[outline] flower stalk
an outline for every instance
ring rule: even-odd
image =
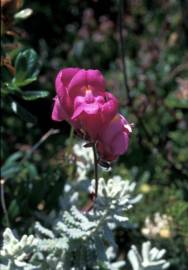
[[[97,156],[96,145],[94,142],[92,146],[93,151],[94,163],[94,169],[95,185],[95,199],[97,198],[98,192],[98,161]]]
[[[10,227],[10,223],[7,209],[5,199],[4,192],[4,188],[5,180],[3,179],[0,180],[1,192],[0,191],[1,202],[2,208],[4,213],[7,227]]]

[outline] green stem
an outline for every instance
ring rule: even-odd
[[[7,227],[10,227],[9,216],[8,218],[8,213],[5,201],[4,190],[4,188],[5,180],[3,179],[0,180],[1,188],[1,203],[3,211],[5,216]]]
[[[126,58],[125,51],[124,43],[123,32],[123,24],[122,26],[123,20],[123,2],[122,0],[118,0],[118,4],[119,22],[119,27],[120,45],[120,50],[122,63],[123,71],[124,83],[127,94],[127,98],[129,105],[130,103],[131,105],[132,101],[130,93],[130,88],[128,82],[127,70],[126,61],[125,56]]]
[[[92,147],[93,149],[94,163],[94,169],[95,183],[95,198],[97,198],[98,192],[98,164],[97,157],[96,146],[94,143]]]
[[[33,145],[31,149],[21,161],[21,162],[26,160],[30,158],[36,149],[38,149],[38,147],[52,135],[59,133],[59,130],[57,129],[51,129],[43,135],[37,143]]]

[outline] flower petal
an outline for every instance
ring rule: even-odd
[[[78,68],[64,68],[59,71],[56,77],[55,84],[56,92],[60,98],[64,98],[64,96],[66,93],[67,92],[66,89],[68,86],[68,85],[73,77],[80,69]]]
[[[68,87],[69,84],[72,79],[79,70],[80,72],[80,68],[65,68],[61,70],[61,79],[63,83],[64,86],[67,87]]]
[[[99,91],[105,91],[105,82],[104,78],[102,74],[99,70],[87,70],[87,82],[88,86],[92,86],[91,87],[98,90]]]
[[[84,106],[84,110],[86,114],[97,114],[99,110],[99,105],[96,103],[92,103],[90,104],[85,104]]]
[[[99,70],[87,70],[81,69],[83,70],[78,71],[72,79],[68,87],[68,94],[73,98],[78,95],[84,95],[87,89],[91,89],[93,93],[93,94],[104,91],[105,87],[105,82],[103,76]]]
[[[105,161],[109,161],[110,162],[116,159],[117,158],[116,154],[115,156],[113,152],[112,154],[112,152],[109,145],[104,144],[99,141],[97,143],[97,150],[101,159]]]
[[[111,143],[111,148],[114,155],[121,155],[127,151],[128,147],[129,137],[127,133],[126,132],[122,132],[120,133],[115,137],[114,138]]]
[[[81,121],[84,129],[89,135],[91,139],[96,140],[98,138],[98,134],[101,127],[100,113],[94,113],[94,111],[90,114],[83,112],[83,114],[81,118]]]
[[[82,105],[79,106],[75,109],[73,114],[71,118],[71,120],[74,120],[80,116],[84,110],[84,106]]]
[[[120,114],[116,114],[111,121],[107,124],[105,128],[100,130],[100,140],[107,144],[111,144],[111,142],[116,135],[120,132],[123,131],[124,127],[122,126]]]
[[[55,97],[55,100],[52,113],[52,119],[56,121],[61,121],[65,120],[65,116],[64,118],[63,113],[60,102],[58,98],[59,97]]]
[[[63,84],[61,77],[62,73],[62,71],[60,71],[57,75],[55,81],[55,87],[57,95],[59,96],[61,100],[65,97],[66,93],[66,89]]]
[[[118,110],[118,102],[116,98],[117,97],[115,97],[111,94],[107,92],[105,95],[105,98],[108,100],[103,104],[101,114],[102,112],[103,117],[105,122],[109,122],[116,114]]]

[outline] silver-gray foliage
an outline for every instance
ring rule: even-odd
[[[44,227],[38,221],[35,225],[35,236],[23,236],[20,241],[16,239],[10,229],[6,229],[4,233],[4,239],[2,248],[0,253],[1,265],[2,270],[38,269],[45,270],[71,270],[81,269],[79,270],[90,269],[119,270],[125,265],[125,261],[114,261],[116,257],[117,248],[114,237],[113,230],[116,226],[122,226],[126,227],[128,220],[126,213],[134,204],[140,200],[140,196],[133,197],[133,192],[135,188],[135,183],[131,183],[123,180],[119,177],[115,177],[106,181],[102,178],[99,179],[99,187],[98,196],[91,211],[80,210],[73,204],[74,200],[69,201],[68,208],[63,208],[58,215],[54,214],[48,217],[50,220],[48,228]],[[138,254],[137,250],[134,246],[129,253],[129,257],[134,270],[160,270],[165,269],[160,256],[164,251],[157,253],[145,247],[144,245],[143,258]],[[89,188],[90,192],[94,189],[94,182],[93,180]],[[158,265],[158,268],[145,268],[154,265]],[[69,196],[73,196],[69,189]]]
[[[128,258],[133,268],[133,270],[156,270],[167,269],[169,266],[169,262],[168,262],[163,258],[166,252],[164,249],[160,250],[155,247],[151,248],[151,242],[147,241],[149,242],[145,242],[142,244],[142,248],[141,255],[139,253],[137,247],[133,245],[128,253]]]
[[[3,245],[1,250],[0,251],[0,269],[3,270],[27,270],[36,269],[33,264],[28,263],[30,255],[35,252],[35,251],[38,241],[33,235],[27,236],[28,235],[23,235],[20,241],[14,235],[12,231],[8,228],[4,231],[3,238]]]

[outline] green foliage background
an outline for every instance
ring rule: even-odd
[[[58,209],[58,199],[67,180],[73,181],[75,173],[74,163],[70,157],[69,126],[65,123],[53,123],[50,118],[53,104],[54,88],[54,77],[61,67],[75,66],[86,68],[96,68],[102,70],[107,81],[107,88],[120,98],[121,112],[135,125],[128,153],[120,158],[108,175],[117,174],[137,182],[139,191],[144,193],[143,201],[135,209],[130,218],[137,226],[129,231],[117,230],[117,239],[121,252],[125,255],[131,243],[141,243],[145,237],[140,233],[146,216],[152,217],[157,212],[171,216],[172,222],[169,235],[164,237],[156,236],[155,240],[159,248],[166,248],[171,262],[171,269],[187,270],[188,234],[188,113],[188,58],[187,49],[188,41],[186,17],[186,1],[127,1],[123,1],[122,14],[122,22],[125,53],[125,59],[122,59],[119,29],[119,15],[118,6],[120,1],[81,1],[77,0],[55,1],[26,1],[22,8],[32,8],[33,14],[25,20],[14,19],[14,14],[19,10],[14,7],[3,8],[3,17],[9,19],[2,22],[2,59],[1,63],[2,83],[1,91],[2,101],[1,152],[2,176],[9,222],[19,233],[32,232],[34,221],[41,218],[43,212],[47,214],[53,209]],[[130,100],[127,99],[127,89],[125,88],[122,69],[122,60],[126,63],[128,82],[130,90]],[[35,144],[50,128],[59,129],[60,133],[52,134],[39,146]],[[7,225],[7,217],[2,213],[1,230]],[[72,143],[78,139],[74,138]]]

